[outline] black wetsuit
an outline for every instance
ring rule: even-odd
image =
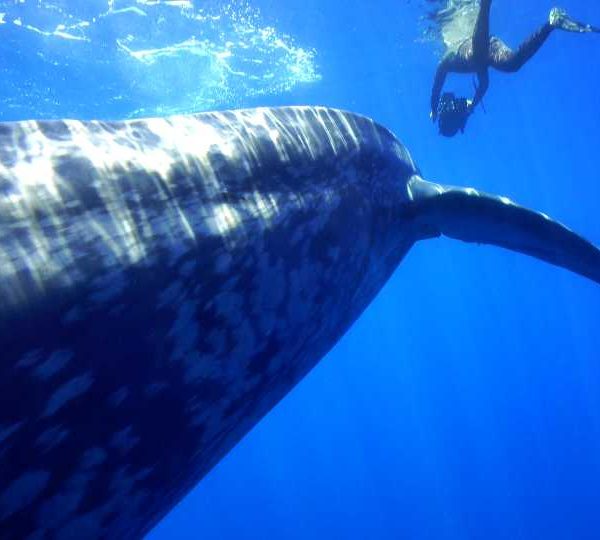
[[[436,119],[440,95],[448,72],[463,73],[476,73],[478,78],[478,83],[471,107],[471,111],[480,102],[488,88],[489,82],[488,67],[507,72],[514,72],[520,69],[541,47],[555,27],[548,22],[539,29],[521,44],[519,48],[515,51],[510,48],[500,39],[489,34],[489,23],[490,9],[492,0],[481,0],[480,9],[472,37],[461,43],[457,50],[446,54],[438,66],[434,81],[431,98],[431,105],[432,117]]]

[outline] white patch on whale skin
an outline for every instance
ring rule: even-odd
[[[53,394],[48,401],[43,416],[51,416],[72,400],[85,393],[93,384],[93,377],[88,373],[74,378],[64,384],[57,390]]]
[[[40,528],[44,528],[55,529],[61,526],[66,520],[71,518],[85,494],[92,475],[88,472],[78,472],[64,482],[63,489],[52,497],[44,501],[37,514],[37,520]]]
[[[157,308],[176,306],[184,297],[185,292],[182,281],[175,281],[166,288],[161,291],[158,296],[157,303]]]
[[[184,359],[188,353],[195,350],[199,335],[199,330],[196,318],[196,304],[190,300],[181,302],[177,310],[177,315],[170,330],[167,335],[174,340],[173,351],[171,355],[171,361],[178,361]]]
[[[264,335],[271,331],[275,325],[276,315],[276,311],[281,305],[284,299],[287,288],[287,284],[283,261],[279,260],[271,265],[267,257],[262,257],[250,293],[250,299],[253,311],[261,334]]]
[[[196,267],[196,263],[193,261],[188,261],[179,267],[179,274],[183,277],[190,277],[194,271]]]
[[[222,292],[216,295],[213,299],[213,305],[218,314],[227,318],[229,326],[236,327],[241,323],[244,317],[244,296],[235,292],[228,290],[224,287]]]
[[[54,538],[56,540],[70,540],[82,538],[99,538],[102,528],[102,523],[106,510],[102,508],[87,513],[79,515],[69,520],[67,524],[57,531]]]
[[[8,439],[13,433],[17,432],[19,428],[23,425],[23,421],[18,422],[8,425],[0,425],[0,444],[4,444],[4,441]]]
[[[284,299],[286,286],[285,273],[285,266],[282,259],[280,259],[271,264],[268,257],[261,257],[258,270],[253,281],[253,288],[251,292],[252,311],[255,315],[259,316],[266,313],[271,317],[273,312],[280,306]]]
[[[121,387],[110,395],[107,399],[108,404],[112,407],[117,407],[127,398],[129,394],[129,390],[125,387]]]
[[[300,268],[295,269],[290,273],[289,280],[289,297],[287,303],[287,313],[285,319],[291,322],[291,327],[300,327],[309,321],[312,314],[311,309],[312,298],[315,293],[309,285],[314,280],[314,276],[319,276],[323,269],[321,265],[307,262]]]
[[[10,484],[4,491],[0,492],[0,520],[5,519],[17,512],[24,509],[32,503],[42,492],[46,486],[50,478],[50,473],[42,470],[32,470],[24,473]]]
[[[75,322],[83,320],[84,314],[84,310],[79,306],[73,306],[62,318],[63,324],[68,325]]]
[[[231,359],[249,358],[253,351],[257,351],[258,339],[252,327],[247,318],[244,318],[234,331],[234,346],[231,351]],[[235,362],[231,361],[226,363],[225,371],[230,376],[239,376],[240,370],[240,366]],[[244,371],[242,368],[242,374]]]
[[[102,305],[112,301],[122,293],[126,287],[127,284],[121,272],[111,272],[96,278],[91,284],[93,290],[90,296],[90,301],[96,304]]]
[[[232,256],[228,253],[220,253],[214,262],[214,269],[215,273],[220,274],[225,274],[229,269],[232,263]]]
[[[114,433],[110,441],[110,445],[124,454],[128,452],[140,441],[139,437],[133,434],[133,427],[130,425],[118,432]]]
[[[39,435],[36,441],[36,445],[42,449],[42,451],[46,452],[54,448],[60,444],[69,434],[69,430],[65,429],[60,426],[56,426],[47,429]]]
[[[22,356],[20,360],[16,364],[16,368],[29,368],[33,366],[38,363],[41,359],[43,353],[42,349],[35,349],[28,352]]]
[[[168,390],[170,386],[167,382],[154,382],[145,386],[144,391],[145,395],[149,397],[153,397]]]
[[[195,403],[191,402],[188,407],[188,422],[191,427],[202,427],[201,440],[208,444],[213,439],[214,435],[219,429],[220,423],[224,415],[223,413],[225,404],[219,410],[214,404],[209,407],[208,408],[204,402]]]
[[[69,350],[57,350],[50,354],[47,359],[34,370],[34,374],[38,377],[44,379],[48,379],[50,378],[64,368],[70,360],[74,357],[74,353]]]
[[[81,459],[80,465],[82,469],[94,468],[100,465],[105,462],[107,458],[107,454],[105,450],[96,446],[85,451]]]
[[[215,364],[212,358],[200,355],[197,351],[192,351],[186,355],[184,360],[185,366],[185,378],[184,380],[186,384],[195,384],[203,380],[209,380],[215,376],[214,369]]]
[[[227,337],[225,331],[219,330],[213,330],[208,336],[204,338],[209,346],[216,351],[223,351],[226,346]],[[206,362],[207,366],[210,362]]]
[[[111,476],[109,487],[112,496],[109,502],[109,506],[127,505],[127,512],[134,517],[136,512],[141,512],[140,504],[147,495],[145,491],[141,489],[136,489],[136,483],[146,478],[151,474],[153,469],[148,468],[140,470],[136,472],[132,472],[131,467],[127,466],[118,468]]]

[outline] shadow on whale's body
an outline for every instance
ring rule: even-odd
[[[372,300],[416,241],[444,235],[471,242],[489,243],[526,253],[600,282],[600,253],[594,246],[542,214],[518,206],[507,199],[424,181],[405,148],[389,131],[365,117],[326,108],[296,107],[231,111],[121,122],[32,121],[0,125],[0,537],[26,539],[134,539],[149,531],[334,345]]]

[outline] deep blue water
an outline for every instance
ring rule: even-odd
[[[415,247],[376,300],[335,348],[198,486],[150,535],[148,539],[294,539],[317,538],[372,539],[599,539],[600,524],[600,287],[581,278],[519,254],[447,240],[432,240]],[[200,21],[182,7],[115,1],[112,11],[131,6],[144,11],[107,15],[107,1],[57,1],[44,4],[1,2],[0,75],[1,120],[59,116],[120,118],[125,116],[244,106],[310,103],[346,108],[369,115],[391,128],[410,150],[426,178],[497,192],[551,215],[600,244],[600,106],[600,37],[556,32],[540,52],[519,74],[492,73],[486,108],[471,119],[464,135],[450,140],[439,137],[428,118],[430,86],[441,46],[423,39],[425,4],[417,1],[262,0],[248,3],[205,2]],[[552,4],[546,0],[503,0],[492,8],[492,30],[514,46],[545,19]],[[600,3],[588,0],[563,0],[563,5],[576,17],[600,25]],[[91,23],[65,32],[79,40],[49,34],[63,21]],[[471,77],[451,76],[448,87],[470,92]]]

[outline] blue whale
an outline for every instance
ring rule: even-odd
[[[471,188],[451,187],[423,180],[407,149],[386,129],[366,117],[325,108],[295,107],[231,111],[121,122],[33,121],[0,124],[0,539],[134,539],[142,537],[330,350],[376,295],[415,242],[443,235],[469,242],[492,244],[531,255],[600,283],[600,250],[545,215]]]

